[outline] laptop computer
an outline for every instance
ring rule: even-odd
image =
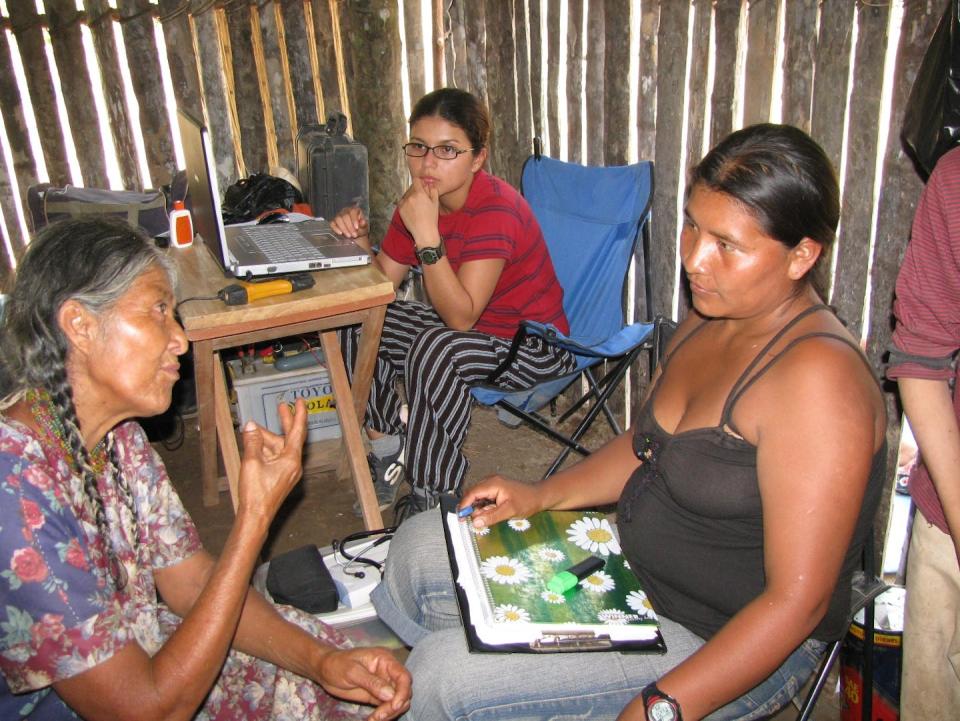
[[[337,236],[325,220],[315,219],[294,223],[275,223],[264,225],[233,225],[225,227],[222,220],[220,195],[210,137],[206,127],[186,112],[179,110],[178,117],[185,158],[194,227],[227,276],[248,277],[364,265],[371,262],[371,256],[353,240]]]

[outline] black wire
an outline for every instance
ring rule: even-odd
[[[188,302],[195,301],[202,301],[219,300],[221,299],[219,295],[212,296],[197,296],[189,297],[178,302],[178,306],[182,305]]]

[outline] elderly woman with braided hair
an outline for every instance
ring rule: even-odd
[[[289,608],[275,608],[247,586],[275,511],[299,477],[307,414],[302,404],[280,411],[284,437],[249,423],[243,430],[244,449],[236,520],[219,559],[208,556],[159,459],[132,418],[154,415],[167,409],[187,340],[174,315],[174,274],[169,260],[138,232],[121,222],[96,219],[71,221],[49,227],[30,246],[19,268],[1,332],[3,360],[0,382],[0,625],[0,718],[171,719],[207,718],[390,719],[406,711],[410,696],[410,676],[385,648],[353,649],[339,632]]]

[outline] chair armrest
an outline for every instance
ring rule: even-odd
[[[526,319],[520,325],[514,337],[507,358],[487,378],[485,383],[491,384],[514,362],[520,345],[531,335],[543,338],[547,343],[566,350],[578,357],[578,364],[586,359],[610,359],[622,356],[632,348],[648,341],[655,328],[654,323],[635,323],[623,327],[616,333],[607,338],[590,339],[585,342],[567,336],[551,325]]]
[[[517,355],[520,346],[526,338],[528,321],[521,321],[517,331],[514,336],[507,356],[499,366],[487,376],[485,383],[492,384],[499,378],[514,361]]]

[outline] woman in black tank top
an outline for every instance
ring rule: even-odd
[[[621,718],[643,719],[660,698],[655,718],[734,718],[770,713],[790,698],[789,683],[803,684],[825,642],[841,636],[851,574],[879,497],[884,457],[885,413],[881,392],[856,341],[823,303],[817,273],[826,260],[839,218],[839,195],[834,172],[822,149],[802,131],[788,126],[758,125],[734,133],[712,150],[690,174],[680,252],[692,299],[692,312],[680,323],[632,429],[581,462],[535,485],[494,476],[466,492],[462,507],[484,499],[494,502],[471,516],[478,526],[547,509],[570,509],[617,503],[622,548],[657,612],[702,640],[699,648],[640,683],[630,670],[645,662],[620,659],[617,674],[626,673],[625,687],[631,691]],[[777,680],[803,648],[816,652],[791,682]],[[551,691],[524,689],[514,695],[546,701]],[[509,706],[509,698],[496,697],[489,703]],[[524,669],[540,661],[523,657]]]

